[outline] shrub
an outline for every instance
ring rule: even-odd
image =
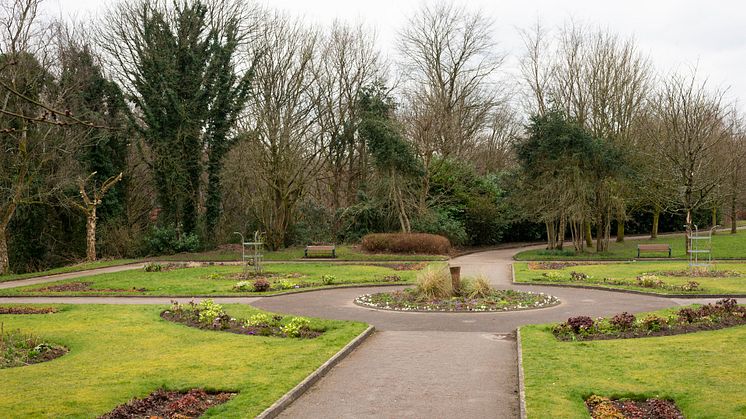
[[[448,239],[437,235],[421,233],[376,233],[364,236],[361,242],[362,248],[367,251],[372,252],[405,253],[411,254],[414,253],[448,255],[451,246]]]
[[[586,331],[593,327],[594,323],[593,319],[587,316],[578,316],[576,317],[572,317],[567,320],[567,325],[571,328],[573,332],[578,333],[581,331]]]
[[[635,315],[625,312],[613,316],[610,320],[610,323],[614,326],[623,331],[631,329],[634,325],[636,320]]]
[[[451,278],[448,270],[441,268],[427,268],[418,274],[416,280],[416,291],[419,296],[428,299],[449,298],[453,293]]]
[[[253,290],[256,292],[262,292],[269,291],[271,287],[270,283],[267,279],[263,278],[259,278],[254,281],[253,286]]]
[[[163,265],[159,263],[155,262],[149,262],[143,268],[145,272],[161,272],[163,269]]]
[[[321,281],[323,285],[331,285],[335,283],[337,279],[336,276],[332,275],[324,275],[321,277]]]
[[[466,294],[469,298],[484,298],[488,296],[493,292],[493,288],[485,276],[481,275],[468,282],[465,288]]]
[[[234,285],[233,288],[234,291],[247,292],[253,291],[255,289],[253,284],[249,281],[240,281]]]
[[[642,322],[643,327],[648,330],[653,332],[660,331],[665,323],[665,319],[661,317],[654,315],[648,315]]]
[[[639,286],[647,288],[658,288],[662,287],[664,283],[657,276],[653,275],[641,275],[636,278]]]
[[[197,305],[197,309],[199,312],[199,322],[206,324],[211,324],[217,319],[225,315],[222,305],[217,304],[211,299],[207,299],[202,301]]]
[[[291,337],[296,337],[300,336],[301,332],[310,328],[310,322],[308,319],[299,317],[294,317],[281,327],[282,332]]]

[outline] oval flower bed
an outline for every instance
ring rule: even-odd
[[[282,316],[258,313],[247,319],[240,319],[234,318],[227,314],[221,305],[215,303],[208,299],[202,301],[198,304],[193,302],[182,304],[173,301],[171,308],[161,313],[161,317],[167,320],[183,324],[200,329],[222,331],[239,334],[264,336],[300,338],[314,338],[320,336],[324,331],[311,328],[310,321],[302,317],[292,317],[286,318]]]
[[[682,419],[685,418],[673,401],[655,398],[650,398],[643,400],[621,399],[612,399],[596,395],[593,395],[586,399],[586,405],[590,414],[593,419],[606,419],[610,418],[627,419],[643,418],[660,419]]]
[[[38,336],[23,333],[19,330],[6,331],[0,328],[0,369],[25,366],[50,361],[59,357],[67,353],[68,349],[64,347],[46,342]]]
[[[548,307],[558,304],[559,300],[555,297],[541,293],[534,293],[511,290],[492,290],[479,296],[459,295],[442,298],[423,298],[422,294],[416,289],[407,289],[399,291],[362,295],[355,300],[355,304],[381,309],[403,311],[454,312],[493,312],[530,309]]]
[[[575,340],[594,340],[628,338],[634,338],[650,336],[665,336],[709,330],[714,330],[746,324],[746,307],[737,304],[736,299],[721,299],[714,304],[709,304],[696,307],[685,307],[680,309],[672,315],[665,317],[652,314],[640,319],[632,314],[626,312],[618,314],[610,318],[593,319],[587,316],[571,317],[565,322],[555,326],[552,331],[557,339],[566,341]]]

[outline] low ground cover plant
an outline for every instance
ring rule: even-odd
[[[699,306],[685,307],[678,310],[667,316],[663,316],[652,314],[639,318],[625,311],[610,318],[593,319],[587,316],[579,316],[571,317],[565,322],[555,326],[552,330],[555,337],[560,340],[590,340],[672,335],[707,330],[714,330],[734,326],[746,324],[746,306],[738,305],[736,299],[722,299],[713,304]]]
[[[649,398],[642,400],[635,400],[627,398],[613,399],[606,397],[595,395],[590,395],[585,402],[592,419],[635,419],[639,418],[656,419],[683,419],[684,417],[673,401],[657,398]]]
[[[502,311],[544,307],[556,304],[559,302],[554,296],[510,290],[498,290],[493,288],[485,277],[467,278],[463,279],[457,289],[455,289],[450,274],[446,269],[438,268],[429,268],[422,271],[417,277],[416,287],[398,291],[362,295],[355,300],[357,304],[384,309],[404,311]]]
[[[225,392],[211,392],[201,389],[193,389],[186,392],[170,391],[159,389],[144,398],[134,398],[126,403],[118,406],[109,413],[102,415],[99,419],[159,418],[193,418],[201,416],[210,407],[228,402],[237,393]]]
[[[46,341],[39,337],[32,334],[23,333],[19,330],[14,330],[6,331],[3,324],[0,322],[0,369],[24,366],[49,361],[59,357],[68,352],[67,348]]]
[[[368,252],[379,253],[425,254],[442,255],[448,255],[451,249],[451,245],[449,241],[446,237],[432,234],[420,233],[377,233],[364,236],[361,242],[361,247]]]
[[[18,306],[10,306],[6,307],[0,306],[0,315],[5,314],[44,314],[57,313],[58,309],[51,307],[40,307]]]
[[[277,315],[272,316],[262,313],[255,314],[248,319],[235,318],[226,313],[222,305],[216,304],[213,300],[207,299],[199,303],[191,302],[184,305],[174,301],[169,310],[162,312],[161,317],[167,320],[202,329],[224,331],[239,334],[248,335],[269,336],[285,338],[314,338],[320,336],[325,330],[312,328],[310,320],[299,317],[285,317]]]

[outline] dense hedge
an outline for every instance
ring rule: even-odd
[[[363,249],[370,252],[403,253],[437,254],[442,255],[446,255],[450,252],[451,245],[448,239],[442,236],[432,234],[418,233],[377,233],[364,236],[361,243]]]

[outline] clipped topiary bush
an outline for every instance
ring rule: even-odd
[[[361,243],[363,249],[370,252],[395,253],[405,253],[412,254],[416,253],[425,254],[430,254],[447,255],[451,249],[451,245],[448,239],[442,236],[432,234],[420,233],[376,233],[364,236]]]

